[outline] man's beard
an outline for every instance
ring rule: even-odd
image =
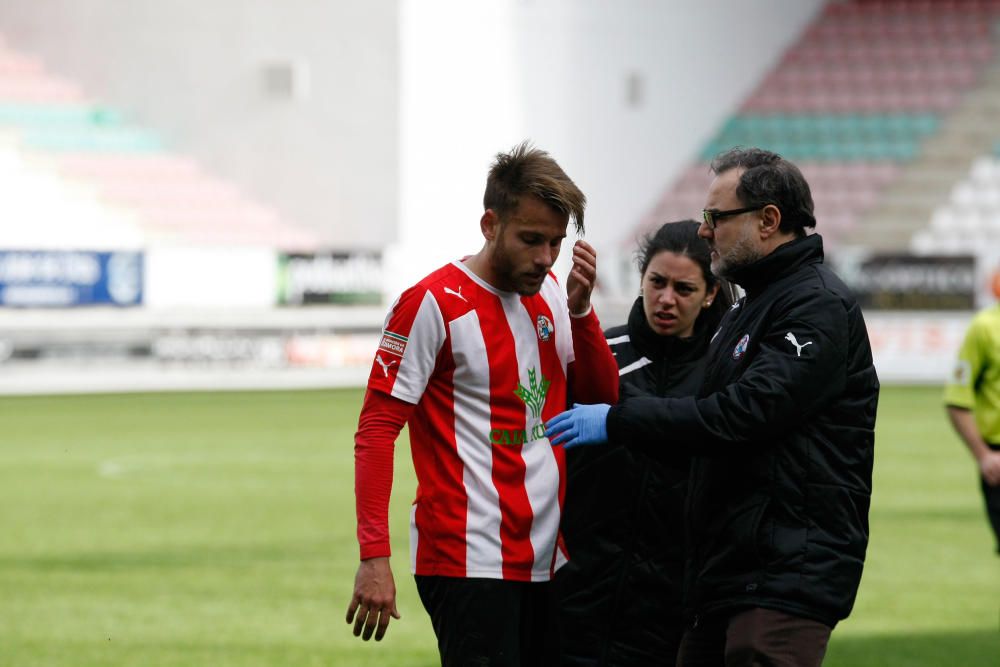
[[[496,286],[503,291],[515,292],[523,296],[532,296],[539,292],[544,281],[544,275],[541,281],[536,282],[532,280],[530,274],[524,272],[518,273],[515,265],[505,247],[501,244],[495,249],[492,259],[496,278],[502,284]]]
[[[720,254],[711,263],[711,270],[714,275],[727,280],[733,280],[735,274],[744,268],[758,261],[764,257],[763,253],[753,244],[751,236],[748,232],[740,237],[724,256]]]

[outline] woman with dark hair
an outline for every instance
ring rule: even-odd
[[[562,665],[673,665],[683,629],[681,610],[684,547],[682,511],[689,461],[680,454],[664,465],[616,442],[604,447],[583,447],[567,450],[567,488],[562,528],[571,560],[555,576]],[[620,399],[638,395],[681,397],[695,394],[702,379],[703,358],[713,333],[732,302],[731,288],[710,273],[710,248],[697,234],[699,223],[689,220],[664,224],[641,242],[636,256],[641,276],[641,292],[632,307],[627,323],[604,332],[619,366]]]

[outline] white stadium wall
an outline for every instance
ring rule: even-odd
[[[120,108],[132,120],[161,134],[169,148],[199,158],[211,172],[233,181],[291,221],[319,232],[330,245],[347,249],[376,249],[395,236],[398,162],[397,0],[334,1],[300,0],[4,0],[0,4],[0,40],[42,60],[50,70],[80,84],[89,98]]]

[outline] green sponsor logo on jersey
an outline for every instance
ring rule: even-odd
[[[528,372],[529,387],[525,387],[520,381],[514,392],[529,408],[534,419],[540,419],[547,393],[551,383],[541,375],[531,368]],[[545,423],[538,422],[528,429],[507,429],[495,428],[490,430],[489,438],[492,445],[520,445],[545,438]]]
[[[498,445],[518,445],[542,439],[545,435],[545,429],[544,424],[539,422],[529,431],[522,429],[492,429],[489,435],[491,444]]]
[[[539,419],[545,400],[547,392],[551,383],[542,376],[540,382],[536,381],[536,369],[528,369],[529,387],[525,388],[520,382],[514,392],[531,410],[533,418]]]

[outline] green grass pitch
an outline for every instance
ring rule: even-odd
[[[391,517],[401,621],[394,621],[383,643],[354,639],[344,619],[357,561],[353,499],[353,435],[362,392],[338,391],[159,394],[2,398],[0,408],[0,666],[373,666],[429,667],[437,663],[434,637],[408,572],[407,524],[414,483],[405,437],[399,442]],[[937,388],[884,388],[879,413],[871,546],[855,613],[835,630],[825,665],[829,667],[933,666],[994,667],[1000,662],[1000,559],[994,554],[971,460],[946,423]]]

